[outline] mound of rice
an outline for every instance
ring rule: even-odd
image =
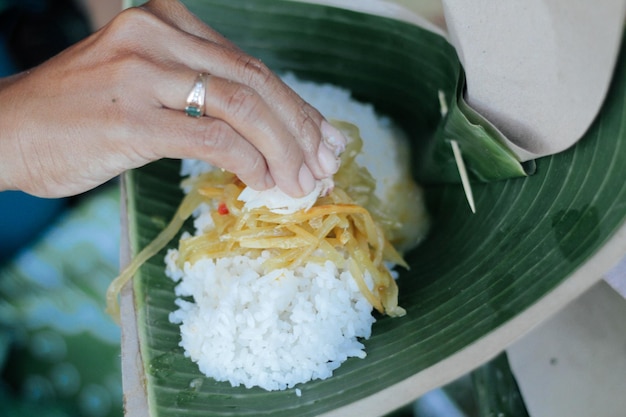
[[[170,321],[180,325],[182,346],[187,356],[196,363],[202,373],[219,381],[228,381],[233,386],[259,387],[269,390],[282,390],[311,380],[328,378],[349,357],[365,358],[366,354],[360,339],[369,339],[373,322],[372,307],[358,289],[350,273],[339,269],[331,261],[324,264],[308,263],[294,270],[280,269],[264,274],[260,265],[270,256],[266,251],[258,260],[243,256],[201,260],[192,265],[187,262],[181,270],[176,264],[178,250],[170,249],[166,258],[166,274],[176,282],[177,310],[170,314]],[[345,120],[360,126],[364,144],[363,162],[377,180],[377,194],[382,198],[389,197],[389,190],[403,180],[404,170],[398,160],[402,151],[397,140],[397,133],[387,119],[377,117],[371,106],[352,100],[348,91],[332,86],[300,81],[288,74],[284,80],[306,100],[319,109],[327,118]],[[213,226],[207,205],[194,212],[196,235]],[[201,161],[183,161],[181,176],[195,176],[211,168]]]
[[[173,278],[181,280],[175,291],[178,297],[194,296],[194,302],[177,299],[178,310],[171,314],[170,320],[181,325],[182,346],[189,357],[197,362],[200,372],[219,381],[228,381],[233,385],[258,386],[267,390],[281,390],[310,380],[328,378],[336,368],[349,357],[365,357],[364,345],[357,338],[369,338],[374,320],[371,306],[359,291],[350,273],[338,271],[333,263],[327,262],[323,265],[309,263],[295,270],[279,269],[263,276],[261,264],[270,255],[266,252],[261,258],[253,259],[243,256],[199,261],[191,268],[188,263],[182,272],[174,264],[177,253],[171,250],[167,262],[169,273]]]

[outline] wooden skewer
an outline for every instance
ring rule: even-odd
[[[451,144],[453,152],[465,194],[465,195],[473,214],[476,212],[473,194],[467,172],[457,140],[451,140]],[[438,91],[438,96],[440,107],[440,112],[442,117],[446,116],[448,112],[448,108],[446,100],[445,93],[441,90]]]
[[[442,117],[446,116],[448,112],[448,107],[446,101],[445,93],[441,90],[438,91],[438,96],[440,107],[440,113]]]
[[[453,152],[457,166],[461,179],[462,184],[465,194],[467,200],[472,211],[472,213],[476,213],[475,203],[471,186],[467,172],[457,140],[451,140],[451,144]]]

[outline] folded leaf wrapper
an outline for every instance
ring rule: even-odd
[[[471,178],[486,182],[526,176],[534,173],[536,166],[533,159],[522,164],[511,150],[506,146],[506,138],[487,120],[469,106],[464,99],[465,83],[464,73],[459,65],[458,82],[453,96],[448,98],[441,92],[442,119],[434,135],[417,146],[415,162],[417,166],[417,177],[424,183],[460,182],[460,178],[457,163],[452,152],[450,142],[454,139],[462,150],[462,156]]]
[[[164,275],[163,250],[140,268],[133,281],[139,354],[124,352],[125,361],[140,361],[140,387],[125,387],[127,402],[143,389],[147,404],[143,411],[153,417],[194,416],[255,416],[380,415],[464,374],[498,354],[516,338],[592,285],[626,250],[626,182],[626,68],[623,54],[602,112],[582,140],[568,151],[538,160],[535,175],[474,185],[477,213],[470,214],[460,184],[434,182],[425,186],[425,196],[432,221],[430,237],[405,257],[411,268],[399,274],[399,302],[408,312],[403,318],[378,317],[366,346],[367,358],[346,361],[328,380],[307,382],[293,390],[267,392],[260,389],[235,388],[204,377],[179,347],[179,327],[167,321],[169,313],[175,309],[174,283]],[[449,146],[448,139],[493,135],[489,128],[478,128],[473,116],[465,112],[466,123],[457,112],[460,65],[454,49],[442,36],[404,22],[325,6],[274,0],[187,0],[186,5],[202,19],[277,72],[292,71],[301,78],[337,84],[353,91],[355,98],[373,103],[379,113],[387,114],[405,129],[411,139],[414,172],[418,175],[429,156],[434,160]],[[162,230],[182,200],[178,161],[163,160],[127,173],[124,178],[131,253],[136,254]],[[492,163],[473,162],[472,157],[483,146],[473,142],[461,147],[478,179],[494,179]],[[524,175],[524,168],[512,163],[501,177]],[[448,115],[442,119],[438,92],[442,91],[447,100]],[[488,158],[512,160],[501,148]]]
[[[470,105],[497,126],[506,136],[504,143],[523,161],[530,160],[558,153],[572,146],[583,136],[597,115],[607,94],[620,46],[626,13],[626,2],[622,0],[534,0],[503,2],[496,0],[442,0],[450,41],[455,46],[466,73],[468,87],[464,97]]]

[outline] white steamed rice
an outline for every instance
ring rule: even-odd
[[[239,256],[214,260],[206,259],[198,261],[192,268],[187,264],[182,272],[175,265],[176,251],[172,250],[167,258],[168,272],[172,278],[181,280],[176,289],[177,297],[194,296],[194,302],[177,299],[178,310],[170,314],[170,321],[180,324],[182,340],[181,345],[187,354],[198,366],[202,373],[219,381],[229,381],[234,387],[242,384],[247,387],[258,386],[267,390],[280,390],[315,379],[325,379],[349,357],[365,358],[364,346],[357,338],[369,338],[374,320],[371,306],[359,291],[350,273],[338,271],[330,260],[323,265],[309,263],[295,270],[279,269],[263,276],[261,263],[269,257],[268,253],[257,259]]]
[[[270,254],[264,253],[259,259],[237,256],[215,260],[207,259],[198,261],[192,266],[187,262],[182,270],[176,266],[178,250],[170,249],[166,258],[166,274],[176,282],[177,310],[170,314],[170,321],[180,325],[182,346],[187,356],[196,363],[202,373],[219,381],[228,381],[233,386],[258,386],[267,390],[282,390],[311,380],[328,378],[349,357],[365,358],[366,354],[360,339],[369,338],[374,320],[371,306],[358,289],[349,272],[340,270],[329,261],[323,265],[308,263],[294,270],[280,269],[263,275],[261,264]],[[348,91],[332,86],[300,81],[288,74],[284,79],[295,90],[328,118],[348,121],[360,127],[364,143],[364,152],[359,162],[369,168],[377,182],[377,194],[382,198],[388,197],[387,192],[404,176],[399,159],[400,149],[397,140],[397,132],[387,119],[378,117],[371,106],[352,100]],[[211,168],[205,163],[189,160],[182,163],[181,176],[195,176]],[[207,207],[196,210],[195,235],[213,226]]]

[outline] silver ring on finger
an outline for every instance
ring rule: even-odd
[[[188,116],[196,118],[203,116],[205,112],[205,106],[206,84],[209,73],[200,73],[196,78],[193,86],[187,98],[186,103],[185,112]]]

